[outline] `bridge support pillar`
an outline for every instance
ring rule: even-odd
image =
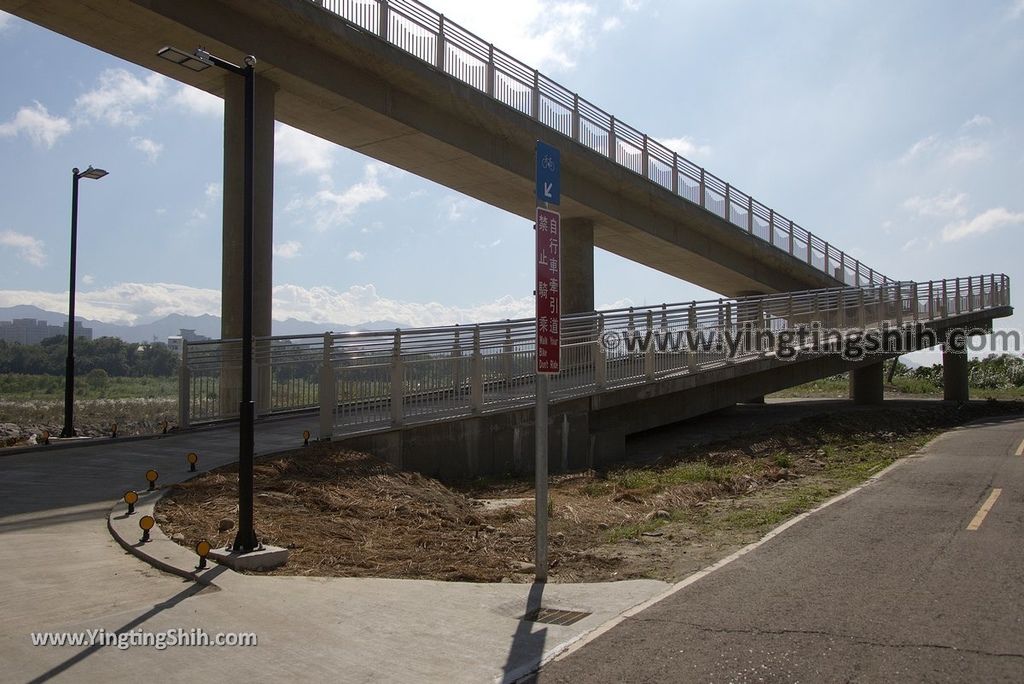
[[[563,314],[568,314],[594,311],[594,221],[586,218],[563,218],[561,228],[561,302]]]
[[[850,370],[849,375],[849,397],[857,404],[881,404],[884,397],[884,365],[881,361],[870,365],[858,367]]]
[[[961,352],[953,351],[945,344],[942,352],[943,374],[943,392],[945,401],[953,401],[964,402],[969,400],[969,365],[966,351]]]
[[[742,335],[742,341],[741,352],[763,352],[772,350],[763,348],[761,333],[765,327],[763,303],[756,301],[746,301],[741,298],[764,296],[764,292],[755,290],[738,292],[737,297],[741,299],[736,308],[736,323],[738,330]],[[756,395],[740,403],[749,404],[766,404],[765,395]]]
[[[229,74],[225,79],[222,258],[222,339],[239,339],[242,333],[243,255],[244,99],[244,80]],[[255,337],[271,336],[273,214],[275,101],[276,84],[257,76],[255,109],[253,280],[253,333]],[[258,343],[254,348],[255,400],[258,413],[269,409],[271,384],[268,348]],[[237,410],[241,394],[241,380],[236,367],[222,371],[220,396],[223,409]]]

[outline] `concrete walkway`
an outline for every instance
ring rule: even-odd
[[[473,584],[402,580],[248,576],[221,569],[208,587],[156,570],[127,553],[110,537],[105,516],[126,489],[145,489],[144,471],[157,468],[162,486],[188,477],[185,453],[198,451],[202,470],[237,460],[237,430],[227,427],[137,441],[107,442],[71,448],[48,449],[0,457],[0,653],[4,681],[102,681],[143,680],[156,674],[163,681],[302,679],[339,682],[390,681],[483,682],[517,677],[533,669],[544,654],[559,650],[621,612],[665,590],[664,582],[639,581],[578,585]],[[258,647],[154,648],[148,647],[33,646],[30,633],[93,630],[155,632],[194,628],[216,632],[256,632]],[[258,454],[299,446],[303,429],[315,430],[316,416],[266,422],[257,428]],[[528,609],[539,605],[593,613],[571,627],[548,625],[520,620]]]

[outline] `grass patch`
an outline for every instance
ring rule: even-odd
[[[634,490],[645,493],[654,493],[679,485],[710,482],[725,485],[743,473],[744,469],[734,465],[715,465],[705,460],[690,462],[685,462],[665,468],[632,469],[609,475],[609,479],[615,487],[627,490]]]
[[[177,379],[173,377],[111,377],[87,374],[76,377],[75,394],[77,400],[106,399],[173,399],[177,397]],[[9,374],[2,374],[0,378],[0,396],[7,400],[54,400],[63,398],[64,380],[63,376]]]
[[[629,539],[635,539],[641,537],[645,533],[655,532],[669,521],[664,519],[655,518],[650,520],[617,526],[612,528],[607,531],[607,542],[614,543]]]
[[[733,529],[753,529],[773,527],[796,515],[808,511],[837,493],[836,488],[816,484],[800,485],[782,500],[758,507],[756,498],[751,502],[754,506],[732,512],[724,516],[722,523],[727,527]]]
[[[773,460],[776,466],[780,468],[791,468],[794,463],[793,456],[784,451],[776,453],[773,457]]]

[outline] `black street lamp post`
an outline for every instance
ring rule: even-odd
[[[75,437],[75,432],[73,427],[74,411],[74,389],[75,367],[74,347],[75,335],[75,305],[76,283],[78,203],[79,181],[82,178],[99,179],[107,175],[107,171],[90,166],[84,171],[80,172],[78,168],[72,168],[72,198],[70,264],[69,310],[67,338],[67,351],[65,375],[65,389],[64,422],[61,434],[62,438]]]
[[[254,487],[253,474],[255,409],[253,399],[253,256],[254,210],[255,71],[256,59],[251,55],[244,58],[244,67],[219,58],[200,48],[192,55],[172,47],[164,47],[156,53],[162,58],[198,72],[214,66],[244,78],[244,139],[243,166],[244,170],[243,209],[243,273],[241,398],[239,408],[240,421],[239,458],[239,513],[238,530],[231,550],[237,552],[250,552],[260,548],[254,526]]]

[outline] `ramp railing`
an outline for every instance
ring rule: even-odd
[[[839,288],[602,311],[562,317],[562,371],[550,380],[551,397],[557,400],[583,396],[783,354],[783,344],[798,354],[816,332],[826,340],[888,329],[900,330],[1010,305],[1009,278],[1001,273],[937,281],[891,283],[868,288]],[[533,318],[460,326],[262,338],[254,344],[255,394],[259,416],[319,408],[321,436],[348,434],[505,410],[530,404],[534,397],[535,332]],[[241,346],[238,339],[184,342],[180,375],[180,425],[237,417]]]

